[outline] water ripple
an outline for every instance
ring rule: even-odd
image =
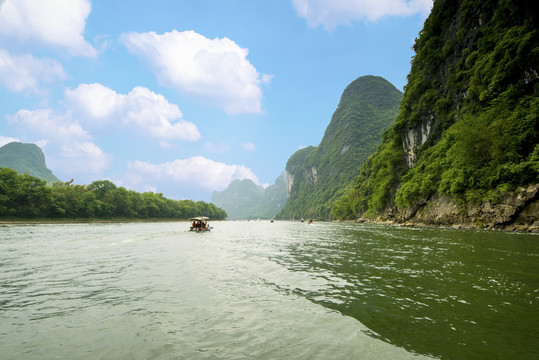
[[[536,324],[538,289],[537,237],[496,233],[422,229],[407,229],[359,224],[307,224],[280,222],[215,222],[213,233],[193,234],[185,231],[189,223],[176,223],[3,226],[0,235],[0,344],[3,359],[62,358],[168,359],[181,358],[221,358],[367,359],[454,358],[531,358],[538,354],[532,342],[538,337]],[[520,357],[515,357],[516,343]]]

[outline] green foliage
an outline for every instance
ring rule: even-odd
[[[48,209],[48,205],[51,201],[51,193],[50,189],[46,187],[46,182],[37,178],[30,176],[26,174],[20,175],[14,170],[6,168],[0,168],[0,214],[4,214],[11,216],[33,217]]]
[[[537,14],[531,3],[512,0],[492,0],[484,1],[462,0],[458,1],[436,1],[414,46],[416,52],[396,123],[374,155],[364,166],[353,188],[354,196],[346,195],[337,202],[339,209],[334,208],[334,213],[347,218],[351,217],[349,210],[355,211],[355,216],[379,214],[393,205],[403,208],[424,203],[434,194],[446,194],[462,202],[499,201],[499,193],[509,191],[539,181],[539,30],[537,26]],[[415,150],[416,160],[413,168],[408,168],[402,151],[404,134],[434,120],[435,126],[428,140]]]
[[[49,183],[59,181],[46,166],[44,154],[38,146],[34,144],[27,144],[16,142],[12,142],[0,147],[0,167],[4,167],[12,169],[21,174],[28,174],[46,181]]]
[[[374,151],[381,140],[381,134],[394,122],[402,96],[401,92],[382,77],[364,76],[355,80],[347,87],[318,147],[310,147],[297,151],[287,162],[286,169],[293,181],[288,201],[277,217],[282,218],[310,218],[325,219],[332,216],[333,203],[345,193],[359,173],[361,166]],[[336,213],[347,212],[350,206],[345,206]]]
[[[355,182],[355,186],[361,196],[358,202],[359,206],[356,213],[366,213],[369,215],[373,215],[382,211],[387,203],[394,195],[398,180],[403,170],[403,150],[398,137],[391,129],[384,136],[385,142],[377,149],[378,156],[370,158],[367,164],[372,168],[363,170]]]
[[[162,194],[148,193],[138,193],[115,185],[107,180],[96,181],[86,186],[72,184],[72,181],[64,183],[56,181],[51,187],[44,181],[26,174],[22,176],[12,169],[0,168],[0,218],[118,218],[129,219],[170,218],[185,219],[199,215],[207,216],[213,219],[226,219],[226,212],[213,204],[200,201],[183,200],[177,201],[165,198]]]

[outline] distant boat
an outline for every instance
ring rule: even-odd
[[[212,231],[210,230],[214,228],[210,226],[208,220],[210,219],[207,217],[195,217],[190,219],[192,222],[191,226],[189,231],[201,232]]]

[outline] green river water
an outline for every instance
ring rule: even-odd
[[[188,232],[188,222],[151,223],[32,225],[0,225],[0,359],[422,359],[539,359],[539,235],[488,231],[408,228],[363,224],[276,222],[262,221],[238,222],[212,222],[213,232],[200,234]]]

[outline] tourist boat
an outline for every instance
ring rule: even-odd
[[[209,231],[214,228],[209,226],[208,217],[195,217],[190,219],[191,223],[191,226],[189,231],[204,232]]]

